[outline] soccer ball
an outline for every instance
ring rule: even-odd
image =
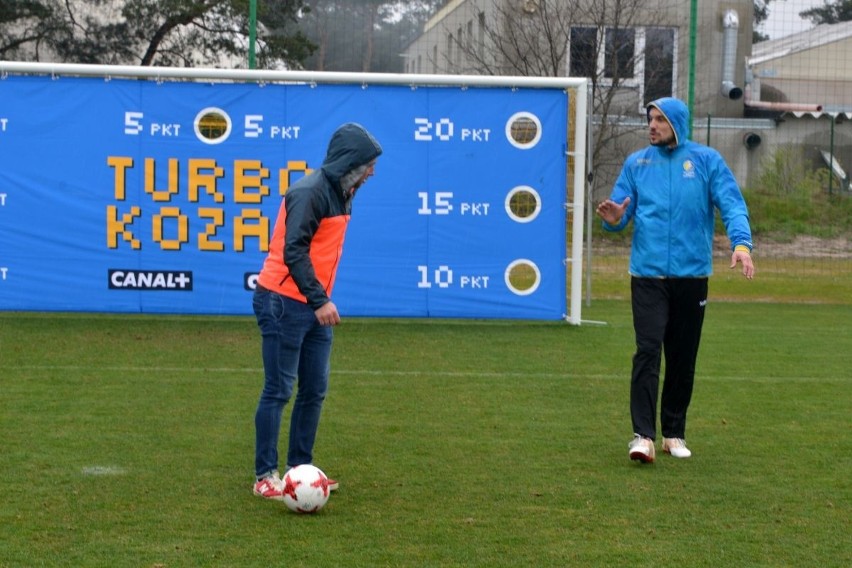
[[[283,479],[284,486],[284,502],[289,509],[298,513],[314,513],[318,511],[327,503],[330,494],[328,478],[320,469],[312,465],[306,464],[292,467],[285,475]]]

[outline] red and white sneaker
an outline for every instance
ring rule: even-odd
[[[255,483],[253,489],[253,494],[263,498],[282,501],[284,500],[284,484],[276,472],[271,474],[270,474]]]

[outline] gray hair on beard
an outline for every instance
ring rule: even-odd
[[[363,165],[355,168],[340,178],[340,185],[344,192],[344,193],[348,193],[362,176],[367,172],[368,164]]]

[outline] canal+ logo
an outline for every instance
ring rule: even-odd
[[[147,290],[158,291],[193,291],[193,271],[166,271],[119,269],[108,269],[108,288],[115,290],[128,290],[143,291]]]

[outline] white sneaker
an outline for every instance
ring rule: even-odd
[[[638,434],[634,434],[634,438],[629,444],[629,456],[631,460],[637,460],[646,463],[653,463],[655,459],[655,449],[653,440],[642,436]]]
[[[680,438],[663,438],[662,448],[664,452],[669,454],[677,458],[689,458],[692,454],[685,444],[685,440]]]

